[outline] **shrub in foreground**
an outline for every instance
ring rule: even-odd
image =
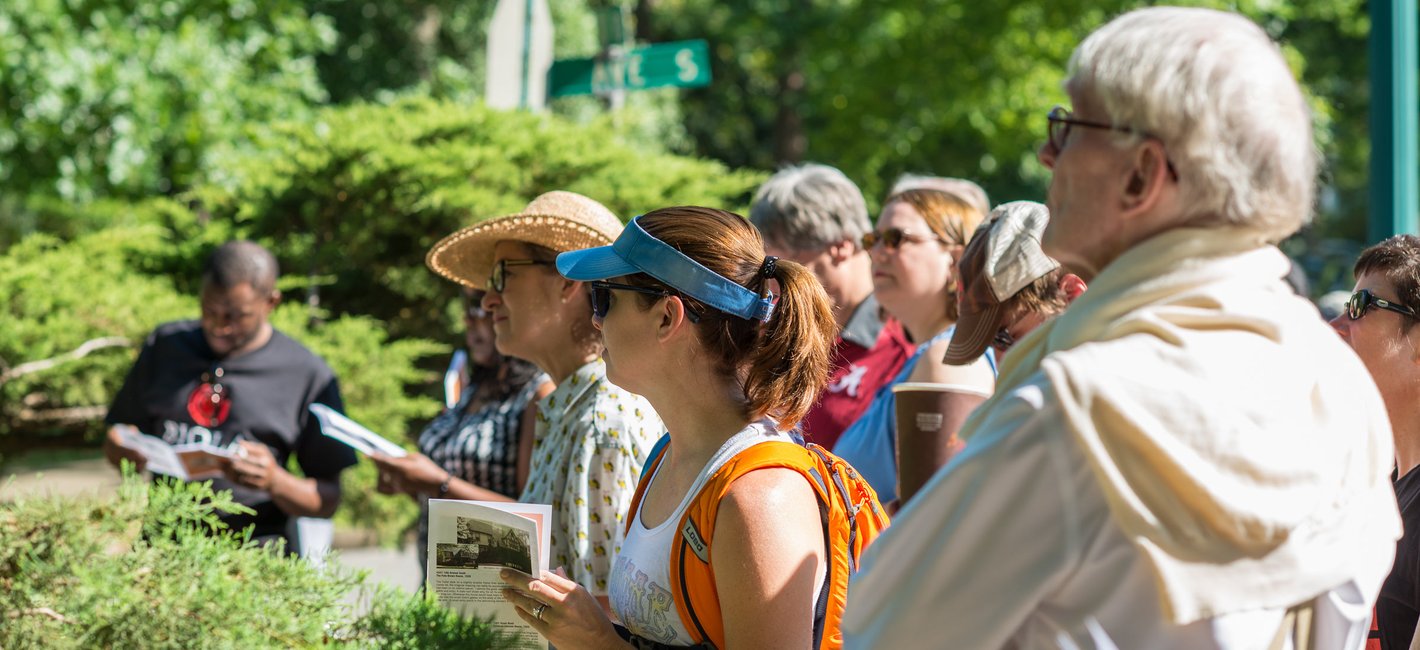
[[[481,621],[464,619],[428,599],[389,588],[365,586],[365,576],[334,567],[320,568],[271,548],[259,548],[235,533],[209,535],[204,528],[217,525],[216,513],[241,509],[226,492],[214,493],[207,484],[148,483],[130,474],[114,496],[87,499],[31,498],[0,505],[0,647],[95,648],[423,647],[502,648],[510,644]],[[360,615],[351,604],[357,594],[372,604],[369,612]]]

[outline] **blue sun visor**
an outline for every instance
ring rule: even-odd
[[[596,281],[643,272],[667,285],[720,311],[749,320],[768,321],[774,310],[773,293],[763,298],[749,289],[714,272],[667,244],[649,234],[638,225],[639,217],[629,223],[612,245],[560,253],[556,259],[557,270],[566,278],[578,281]]]

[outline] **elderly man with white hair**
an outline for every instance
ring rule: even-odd
[[[1028,334],[1003,361],[997,391],[964,425],[965,448],[925,487],[865,556],[843,623],[848,648],[1358,648],[1364,643],[1370,609],[1388,568],[1400,527],[1388,476],[1394,458],[1384,403],[1364,366],[1284,282],[1289,262],[1274,245],[1309,219],[1317,164],[1307,103],[1277,48],[1259,27],[1236,15],[1203,9],[1151,8],[1124,14],[1092,34],[1075,50],[1065,86],[1074,110],[1053,109],[1040,159],[1052,172],[1043,248],[1091,286],[1063,314]]]

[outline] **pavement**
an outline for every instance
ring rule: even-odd
[[[60,458],[16,463],[0,467],[0,503],[10,502],[26,496],[57,495],[69,497],[98,496],[112,493],[120,484],[119,476],[101,456]],[[369,536],[356,531],[336,530],[333,539],[336,562],[345,567],[369,572],[368,582],[383,582],[412,593],[418,589],[420,580],[419,562],[414,543],[406,543],[403,548],[386,548],[369,544]]]

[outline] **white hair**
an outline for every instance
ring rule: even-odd
[[[757,227],[768,242],[793,250],[810,250],[821,249],[844,240],[855,242],[872,229],[865,200],[860,189],[838,169],[819,164],[785,167],[758,188],[749,216],[751,223]]]
[[[1161,140],[1178,173],[1186,218],[1244,226],[1257,231],[1271,241],[1281,240],[1308,222],[1312,214],[1318,163],[1310,114],[1303,94],[1275,43],[1255,24],[1240,15],[1207,9],[1161,7],[1136,10],[1118,17],[1090,35],[1072,54],[1067,88],[1097,100],[1114,125],[1130,127]]]
[[[910,174],[903,174],[896,180],[889,193],[889,198],[902,192],[914,189],[928,189],[940,191],[955,195],[969,204],[983,214],[989,214],[992,208],[987,194],[981,186],[968,179]]]

